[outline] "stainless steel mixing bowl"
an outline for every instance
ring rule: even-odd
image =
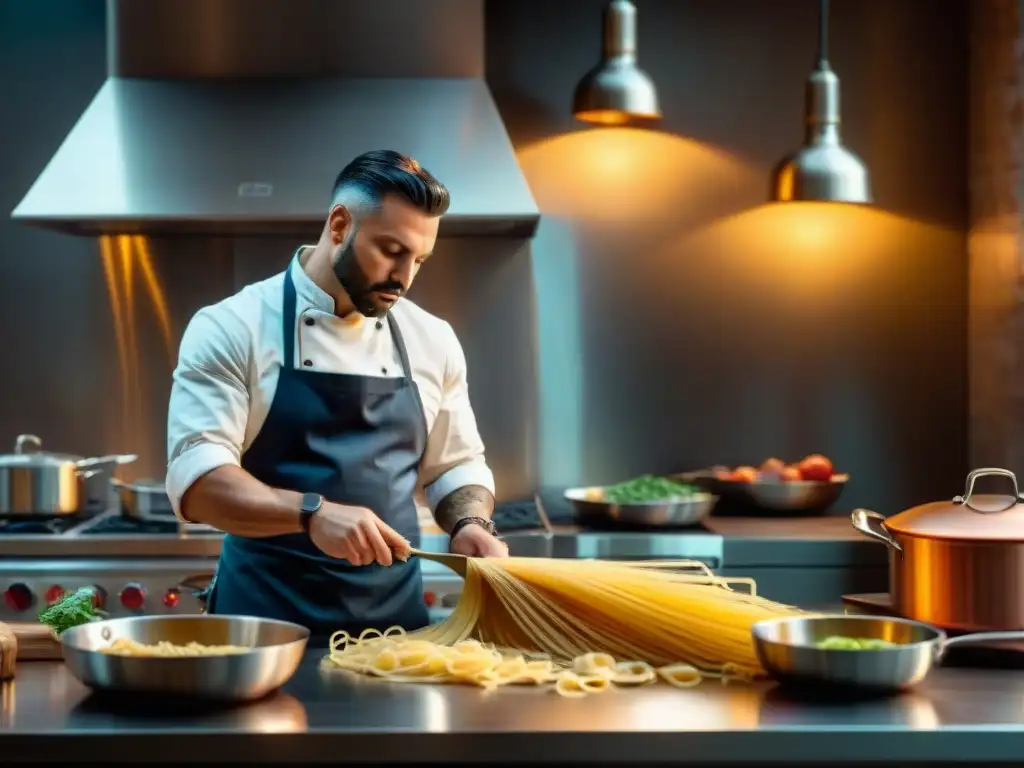
[[[717,472],[727,471],[727,467],[719,467],[678,474],[670,475],[669,479],[679,482],[693,484],[719,497],[722,501],[715,514],[740,512],[744,514],[755,512],[761,514],[813,516],[823,514],[834,505],[841,495],[849,479],[849,475],[835,475],[830,481],[778,481],[762,480],[755,482],[744,482],[721,479]]]
[[[754,624],[752,633],[756,656],[769,675],[782,683],[819,684],[895,691],[912,686],[923,680],[949,647],[962,644],[980,644],[997,641],[1024,640],[1024,631],[976,633],[949,638],[942,631],[923,623],[901,618],[843,615],[821,615],[767,620]],[[841,650],[816,648],[816,643],[832,636],[879,639],[894,643],[892,647],[867,650]]]
[[[667,500],[654,502],[614,503],[602,500],[594,494],[600,489],[590,488],[571,488],[564,491],[564,496],[572,505],[576,519],[582,525],[603,525],[612,524],[642,527],[685,527],[697,525],[711,514],[718,499],[714,495],[702,492]]]
[[[60,637],[65,662],[78,680],[94,690],[112,692],[156,693],[224,701],[245,701],[257,699],[280,687],[294,675],[303,656],[311,631],[293,623],[242,616],[200,615],[196,616],[151,616],[124,618],[88,623],[65,631]],[[182,645],[194,642],[206,645],[247,645],[251,650],[241,654],[187,657],[132,657],[104,653],[100,650],[121,637],[148,644],[164,641]]]

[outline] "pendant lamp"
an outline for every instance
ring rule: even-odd
[[[772,199],[777,202],[814,201],[867,204],[872,202],[868,171],[858,156],[843,146],[840,134],[840,91],[839,80],[828,64],[828,34],[829,0],[820,0],[818,55],[817,64],[806,84],[806,129],[804,145],[781,162],[772,173]]]
[[[573,102],[574,117],[585,122],[604,125],[620,125],[635,121],[647,121],[659,119],[661,115],[655,86],[647,74],[637,67],[636,22],[636,7],[628,0],[611,0],[603,11],[603,40],[601,61],[583,76],[575,90]]]

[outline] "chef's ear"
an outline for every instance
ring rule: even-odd
[[[333,206],[329,214],[328,225],[331,236],[332,243],[336,246],[341,245],[351,230],[353,220],[350,210],[344,205],[339,203]]]

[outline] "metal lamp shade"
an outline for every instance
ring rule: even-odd
[[[612,0],[604,9],[602,57],[600,63],[585,74],[575,89],[573,104],[573,115],[581,121],[603,125],[620,125],[639,120],[646,121],[659,119],[661,115],[656,89],[650,77],[636,65],[636,8],[627,0]]]
[[[781,162],[773,174],[772,199],[777,202],[812,201],[870,204],[872,200],[867,168],[853,152],[838,144],[813,144],[801,148]]]
[[[771,197],[776,202],[810,201],[867,204],[872,202],[868,170],[859,157],[843,145],[840,133],[840,81],[830,67],[827,57],[828,1],[821,0],[818,63],[806,82],[805,135],[803,145],[784,159],[773,171]]]

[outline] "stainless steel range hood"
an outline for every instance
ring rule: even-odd
[[[410,57],[408,37],[400,66],[393,59],[339,56],[325,63],[315,35],[322,27],[346,28],[359,38],[358,23],[374,25],[374,14],[392,15],[401,7],[405,23],[416,24],[416,3],[382,0],[373,8],[331,0],[288,0],[289,14],[283,16],[279,2],[241,0],[108,0],[110,75],[12,215],[17,220],[80,235],[123,233],[194,235],[318,235],[326,216],[333,177],[355,154],[385,147],[412,155],[450,188],[453,205],[441,223],[443,236],[532,236],[540,216],[482,73],[482,8],[479,13],[479,46],[453,64],[451,55],[439,62],[437,44]],[[438,0],[422,23],[443,25],[445,13],[462,16],[480,6],[480,0]],[[373,76],[373,61],[386,61],[385,77]],[[277,59],[254,55],[253,50],[266,51],[272,39]],[[471,76],[431,76],[438,72]]]

